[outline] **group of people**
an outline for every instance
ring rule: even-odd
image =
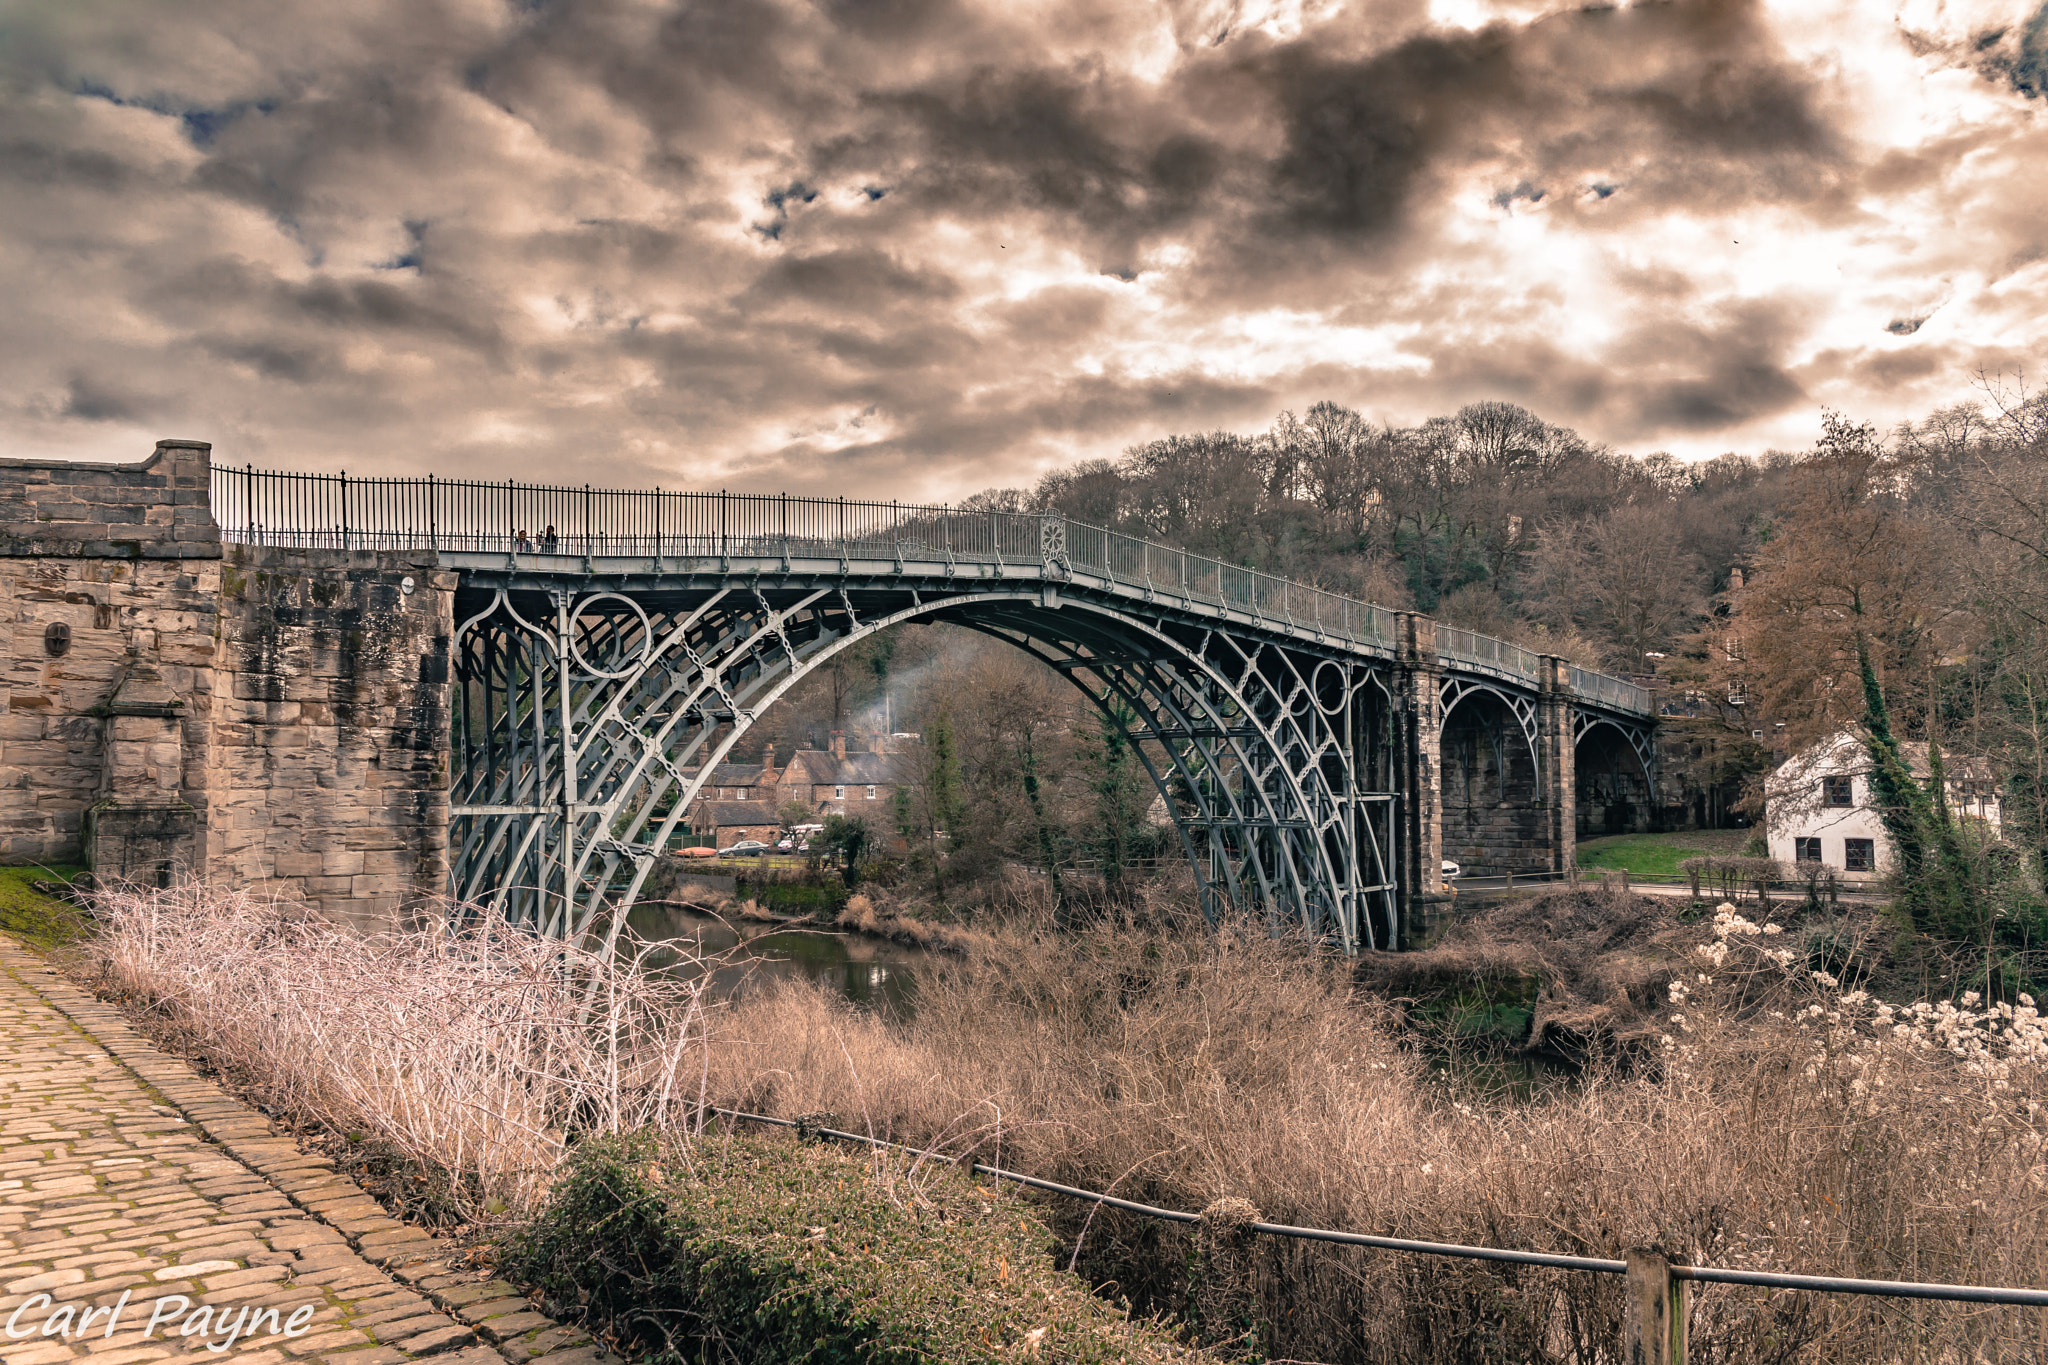
[[[539,535],[537,544],[529,539],[529,533],[523,529],[515,529],[513,547],[515,553],[539,552],[545,554],[552,554],[557,551],[559,542],[555,527],[550,525]]]

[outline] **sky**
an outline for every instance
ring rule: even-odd
[[[223,464],[947,500],[1178,431],[1261,429],[1324,398],[1398,425],[1501,398],[1626,452],[1699,456],[1809,447],[1827,407],[1885,425],[1972,397],[1973,378],[2048,363],[2048,3],[1965,0],[1696,0],[1558,9],[1511,0],[80,0],[0,1],[0,458],[141,459],[159,436],[209,440]]]

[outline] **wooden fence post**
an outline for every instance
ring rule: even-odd
[[[1259,1210],[1248,1201],[1232,1195],[1215,1200],[1201,1212],[1197,1233],[1200,1259],[1191,1287],[1192,1309],[1202,1341],[1224,1359],[1241,1359],[1258,1354],[1263,1330],[1258,1314],[1257,1249],[1251,1225],[1259,1220]]]
[[[1636,1249],[1626,1254],[1626,1297],[1623,1320],[1622,1359],[1625,1365],[1686,1365],[1686,1281],[1672,1278],[1669,1260],[1655,1249]]]

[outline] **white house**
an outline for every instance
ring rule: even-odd
[[[1820,864],[1854,877],[1880,877],[1892,868],[1892,850],[1873,800],[1869,778],[1872,763],[1861,737],[1845,731],[1790,757],[1766,779],[1769,856],[1788,864]],[[1999,792],[1986,760],[1944,753],[1943,760],[1950,813],[1958,818],[1984,821],[1995,836],[2001,828]],[[1927,743],[1902,740],[1899,749],[1914,777],[1924,783],[1929,772]]]

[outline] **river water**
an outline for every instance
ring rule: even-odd
[[[728,997],[780,979],[806,979],[830,986],[855,1004],[899,1012],[907,1009],[913,992],[910,969],[930,958],[929,951],[863,936],[805,929],[787,930],[748,921],[727,921],[670,904],[640,902],[629,911],[628,926],[645,941],[678,945],[670,963],[680,963],[687,958],[737,951],[711,972],[715,993]]]

